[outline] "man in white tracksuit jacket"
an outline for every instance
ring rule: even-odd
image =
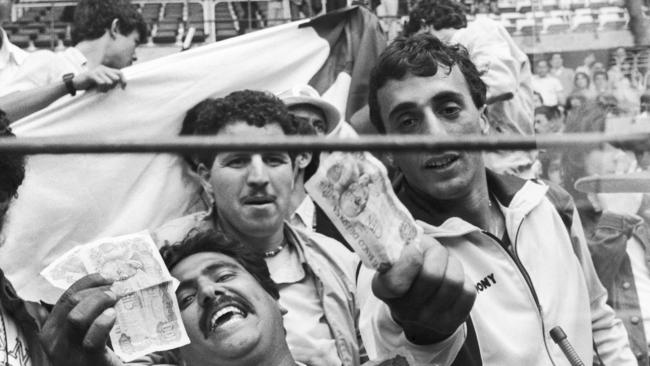
[[[590,364],[593,358],[599,359],[606,365],[635,365],[636,361],[630,350],[625,330],[606,302],[607,294],[597,277],[570,196],[561,190],[511,176],[497,175],[485,169],[481,153],[457,151],[425,152],[395,154],[394,160],[404,176],[397,195],[423,227],[425,236],[437,240],[448,250],[449,263],[459,260],[466,279],[474,284],[477,295],[474,305],[469,310],[455,309],[446,279],[435,287],[409,287],[409,280],[431,275],[425,271],[427,259],[419,272],[395,282],[391,277],[391,270],[382,275],[374,275],[363,269],[359,279],[359,289],[372,287],[380,302],[371,296],[363,298],[360,325],[368,353],[388,353],[404,344],[440,345],[433,353],[418,356],[419,362],[432,362],[442,365],[569,365],[569,361],[548,334],[551,329],[560,325],[584,364]],[[443,136],[481,133],[484,123],[485,85],[463,46],[448,46],[429,34],[421,34],[407,39],[398,39],[383,52],[371,77],[370,88],[370,110],[372,121],[380,132],[390,134],[420,134]],[[424,299],[451,298],[447,304],[440,302],[428,311],[415,303],[401,309],[394,304],[394,297],[417,290]],[[409,324],[418,323],[425,318],[433,336],[408,333]],[[376,316],[383,311],[391,316]]]

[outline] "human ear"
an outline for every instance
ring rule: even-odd
[[[210,169],[209,169],[202,163],[198,163],[196,167],[196,171],[197,175],[199,175],[200,178],[206,181],[209,181],[210,177]]]
[[[487,115],[487,111],[486,106],[482,106],[479,110],[480,115],[479,116],[479,124],[481,129],[481,133],[484,135],[488,134],[490,130],[490,126]]]
[[[119,33],[119,21],[116,17],[112,22],[109,31],[110,37],[113,39],[115,39],[117,34]]]
[[[295,160],[296,167],[300,170],[302,170],[306,168],[310,163],[312,159],[312,153],[308,152],[304,152],[299,154],[298,154]]]

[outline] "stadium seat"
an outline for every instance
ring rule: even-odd
[[[537,11],[533,12],[529,12],[525,13],[525,18],[530,19],[536,18],[537,19],[542,19],[546,17],[547,16],[546,12],[542,11]]]
[[[592,32],[596,30],[598,26],[598,24],[591,15],[577,15],[572,19],[571,32]]]
[[[532,1],[530,0],[518,0],[516,3],[516,11],[523,13],[530,12],[532,9]]]
[[[598,29],[602,31],[611,30],[619,30],[624,28],[627,24],[627,20],[623,17],[615,13],[606,13],[600,15],[598,21],[599,26]]]
[[[516,0],[498,0],[497,6],[501,14],[505,13],[514,12],[516,11]]]
[[[523,36],[532,36],[540,33],[542,29],[541,22],[536,22],[535,19],[529,18],[525,19],[521,19],[517,20],[516,28],[518,33]]]
[[[162,6],[162,4],[158,3],[145,3],[142,8],[142,15],[146,22],[157,22],[160,18],[160,13]]]
[[[594,12],[591,8],[579,8],[574,10],[574,16],[579,17],[589,16],[593,18]]]
[[[542,0],[541,3],[542,6],[542,10],[547,11],[554,10],[558,9],[558,0]]]
[[[599,9],[597,8],[605,7],[609,5],[609,0],[588,0],[588,6],[593,9]]]
[[[561,18],[565,21],[567,22],[571,19],[572,15],[572,12],[568,10],[551,10],[549,13],[549,17],[554,18]]]
[[[568,31],[571,25],[564,19],[559,17],[550,17],[548,18],[544,18],[543,21],[542,33],[559,34]]]
[[[224,2],[218,2],[215,7],[215,19],[216,33],[215,35],[217,40],[226,39],[235,36],[239,34],[238,30],[235,26],[237,19],[231,7],[230,3]]]
[[[508,24],[515,25],[517,19],[523,19],[524,15],[520,13],[516,12],[509,12],[507,13],[501,13],[500,19],[503,24]]]
[[[10,42],[17,46],[21,48],[26,48],[28,45],[30,40],[30,36],[25,34],[19,34],[13,34],[9,35]]]
[[[571,3],[570,8],[573,10],[581,8],[585,8],[587,6],[585,0],[571,0]]]
[[[517,30],[517,29],[516,25],[510,22],[507,22],[501,21],[501,23],[508,32],[510,34],[514,34]]]

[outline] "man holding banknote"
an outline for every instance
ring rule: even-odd
[[[510,176],[502,176],[485,169],[481,153],[460,151],[424,152],[394,154],[394,162],[405,178],[397,189],[398,196],[424,230],[424,235],[442,244],[438,250],[461,264],[466,279],[475,285],[477,296],[473,307],[457,308],[451,299],[444,303],[448,281],[444,280],[436,287],[417,287],[415,279],[428,274],[422,270],[392,274],[401,267],[395,266],[372,280],[374,294],[391,306],[392,322],[366,315],[378,313],[367,309],[386,307],[381,301],[368,301],[361,314],[362,333],[368,348],[391,349],[390,334],[397,339],[401,333],[397,323],[406,328],[427,316],[427,309],[417,303],[405,304],[396,299],[408,292],[418,292],[420,298],[440,298],[439,307],[428,309],[432,313],[446,312],[457,319],[469,315],[468,321],[444,325],[443,316],[438,326],[431,327],[431,337],[411,340],[442,345],[435,351],[449,356],[443,364],[464,365],[565,365],[569,362],[549,337],[549,329],[561,326],[584,364],[590,364],[593,357],[602,359],[605,365],[633,365],[637,363],[630,350],[623,326],[606,303],[607,295],[595,273],[576,212],[566,191]],[[399,38],[383,52],[371,77],[369,103],[372,122],[382,134],[456,136],[481,133],[486,123],[484,111],[486,87],[463,46],[447,46],[430,34],[422,34],[407,38]],[[362,270],[362,277],[368,278],[373,275]],[[376,337],[379,329],[384,337]]]
[[[161,253],[170,272],[180,283],[176,291],[176,298],[181,310],[181,317],[191,342],[170,353],[164,362],[172,362],[188,366],[289,366],[302,365],[295,362],[285,341],[282,320],[283,309],[278,304],[278,289],[271,279],[263,257],[240,243],[214,231],[205,231],[189,237],[179,245],[162,248]],[[112,282],[97,274],[90,274],[75,282],[64,294],[54,308],[41,333],[43,343],[55,366],[121,366],[125,365],[107,345],[108,334],[116,320],[116,306],[117,296],[110,286]],[[128,364],[135,365],[162,362],[163,357],[153,354]]]

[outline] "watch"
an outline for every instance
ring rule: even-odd
[[[75,75],[72,73],[68,73],[63,75],[62,79],[68,92],[71,96],[75,96],[76,94],[76,90],[74,86],[73,81]]]

